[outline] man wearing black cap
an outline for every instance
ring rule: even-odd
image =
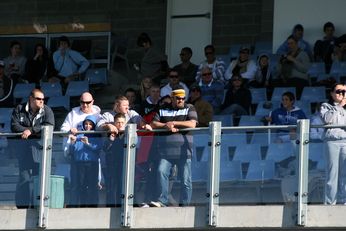
[[[13,80],[9,78],[5,75],[4,68],[5,66],[3,61],[1,59],[0,62],[0,107],[13,107],[13,98],[12,100],[13,95],[13,91],[14,87]]]
[[[183,88],[173,89],[171,96],[172,100],[171,105],[160,109],[155,116],[151,126],[155,128],[167,129],[167,132],[160,133],[156,140],[157,146],[157,150],[159,158],[158,173],[159,197],[157,201],[153,201],[149,204],[156,207],[163,207],[168,205],[169,199],[169,178],[171,174],[172,168],[175,164],[178,168],[181,185],[180,204],[185,206],[190,204],[192,193],[191,168],[192,146],[192,135],[186,132],[178,132],[182,128],[195,128],[198,120],[196,111],[193,105],[185,103],[185,92]]]
[[[54,67],[57,72],[57,76],[50,78],[50,82],[54,82],[61,81],[62,85],[67,85],[69,81],[79,78],[81,74],[83,74],[87,69],[89,65],[89,61],[78,52],[70,49],[70,44],[69,39],[65,36],[61,36],[59,39],[59,46],[58,50],[54,52],[53,57]]]

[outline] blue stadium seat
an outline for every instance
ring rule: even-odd
[[[191,166],[192,178],[192,182],[206,182],[207,180],[208,175],[208,171],[209,163],[204,161],[198,161],[200,162],[194,161],[192,161]]]
[[[70,109],[70,100],[69,96],[53,96],[49,98],[47,102],[47,105],[52,108],[57,108],[62,107],[66,109],[68,112]]]
[[[250,161],[249,166],[245,179],[251,181],[262,181],[275,179],[275,164],[273,160],[252,160],[254,161]]]
[[[230,115],[213,115],[213,116],[212,120],[215,121],[221,121],[221,126],[224,127],[229,127],[233,126],[233,117],[230,113]]]
[[[252,102],[250,103],[254,104],[258,104],[260,102],[267,101],[267,89],[265,88],[251,88],[248,90],[250,90],[252,98]]]
[[[242,169],[241,162],[239,161],[221,161],[220,164],[220,181],[223,182],[234,181],[238,181],[242,180]]]
[[[229,66],[231,58],[228,54],[224,55],[218,55],[216,56],[217,60],[222,60],[225,64],[225,68],[227,68]]]
[[[268,133],[269,132],[255,132],[254,134],[253,132],[250,142],[250,144],[258,144],[263,147],[266,146],[268,147],[274,140],[273,141],[273,136],[272,132]]]
[[[239,126],[263,126],[263,122],[261,122],[262,116],[255,116],[243,115],[240,117]]]
[[[66,94],[64,95],[69,96],[79,96],[83,93],[89,91],[89,85],[88,81],[70,81],[67,87]]]
[[[295,152],[294,147],[292,143],[288,142],[289,143],[270,143],[268,147],[267,153],[265,159],[268,160],[272,160],[276,162],[279,162],[290,157],[294,156]]]
[[[239,145],[236,147],[234,156],[232,160],[233,161],[241,161],[242,163],[246,163],[251,161],[254,160],[261,160],[261,149],[259,144],[248,144],[244,145]]]
[[[282,94],[288,91],[293,93],[296,97],[296,88],[294,87],[275,87],[272,96],[271,101],[277,101],[281,102],[282,96]]]
[[[278,108],[279,107],[281,102],[277,101],[263,101],[259,102],[256,108],[255,116],[259,116],[264,117],[262,116],[267,116],[271,113],[270,112]]]
[[[105,68],[91,68],[93,69],[89,69],[86,71],[86,75],[85,77],[87,81],[88,79],[89,84],[102,84],[106,85],[108,82],[108,76],[107,69]]]
[[[273,53],[272,50],[272,42],[266,41],[257,41],[255,42],[254,53],[257,57],[258,56],[264,53],[269,54]]]
[[[44,96],[47,98],[54,96],[62,96],[62,87],[60,83],[59,82],[53,83],[45,82],[41,82],[40,87],[41,85],[41,89],[44,93]]]
[[[335,76],[333,75],[346,76],[346,62],[342,62],[334,61],[331,68],[330,73],[330,75]]]
[[[311,102],[306,100],[296,100],[294,104],[296,106],[300,108],[305,114],[308,119],[311,115]]]
[[[0,108],[0,124],[3,123],[4,125],[3,129],[1,130],[4,132],[11,132],[11,119],[12,113],[14,108]]]
[[[303,89],[300,100],[304,100],[306,101],[315,103],[316,102],[325,102],[326,100],[326,87],[324,86],[307,86],[303,88]]]
[[[193,134],[193,149],[192,160],[195,161],[199,160],[203,160],[207,161],[210,152],[210,148],[208,145],[209,141],[210,143],[210,138],[209,134],[204,133],[202,134],[196,133],[198,134]]]
[[[310,78],[315,78],[316,76],[316,79],[319,74],[323,74],[326,73],[325,70],[325,63],[323,62],[312,62],[310,67],[308,71],[308,74]]]
[[[16,99],[26,98],[30,96],[31,91],[35,88],[35,84],[33,83],[17,83],[14,89],[13,94],[14,101],[15,103]]]
[[[309,143],[309,159],[313,161],[317,162],[317,164],[316,169],[324,171],[325,169],[325,164],[324,147],[324,143],[311,143],[313,142]]]

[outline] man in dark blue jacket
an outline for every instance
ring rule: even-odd
[[[30,190],[30,178],[34,175],[38,175],[40,156],[40,146],[39,142],[42,126],[47,125],[54,126],[54,115],[52,111],[48,106],[44,105],[44,93],[38,89],[34,89],[30,94],[28,102],[17,106],[13,112],[11,120],[11,128],[13,133],[21,133],[21,140],[13,140],[18,143],[16,151],[19,167],[19,180],[17,185],[15,198],[17,208],[27,208],[31,205]]]

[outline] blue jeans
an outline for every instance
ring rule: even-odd
[[[192,193],[191,167],[191,159],[169,160],[165,159],[161,159],[159,162],[157,177],[158,177],[160,195],[158,200],[162,203],[166,205],[168,204],[169,188],[169,182],[172,168],[175,163],[178,167],[178,173],[181,185],[180,202],[184,207],[190,204]]]

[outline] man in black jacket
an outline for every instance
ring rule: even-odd
[[[30,190],[30,178],[34,175],[38,175],[40,156],[36,154],[40,153],[40,147],[39,142],[42,126],[47,125],[54,126],[55,121],[53,111],[48,106],[44,105],[44,93],[38,89],[34,89],[30,94],[28,102],[17,106],[13,112],[11,120],[11,128],[13,133],[21,133],[21,140],[14,140],[15,143],[18,142],[16,153],[18,159],[19,169],[19,180],[16,189],[15,199],[17,208],[27,208],[31,205]]]

